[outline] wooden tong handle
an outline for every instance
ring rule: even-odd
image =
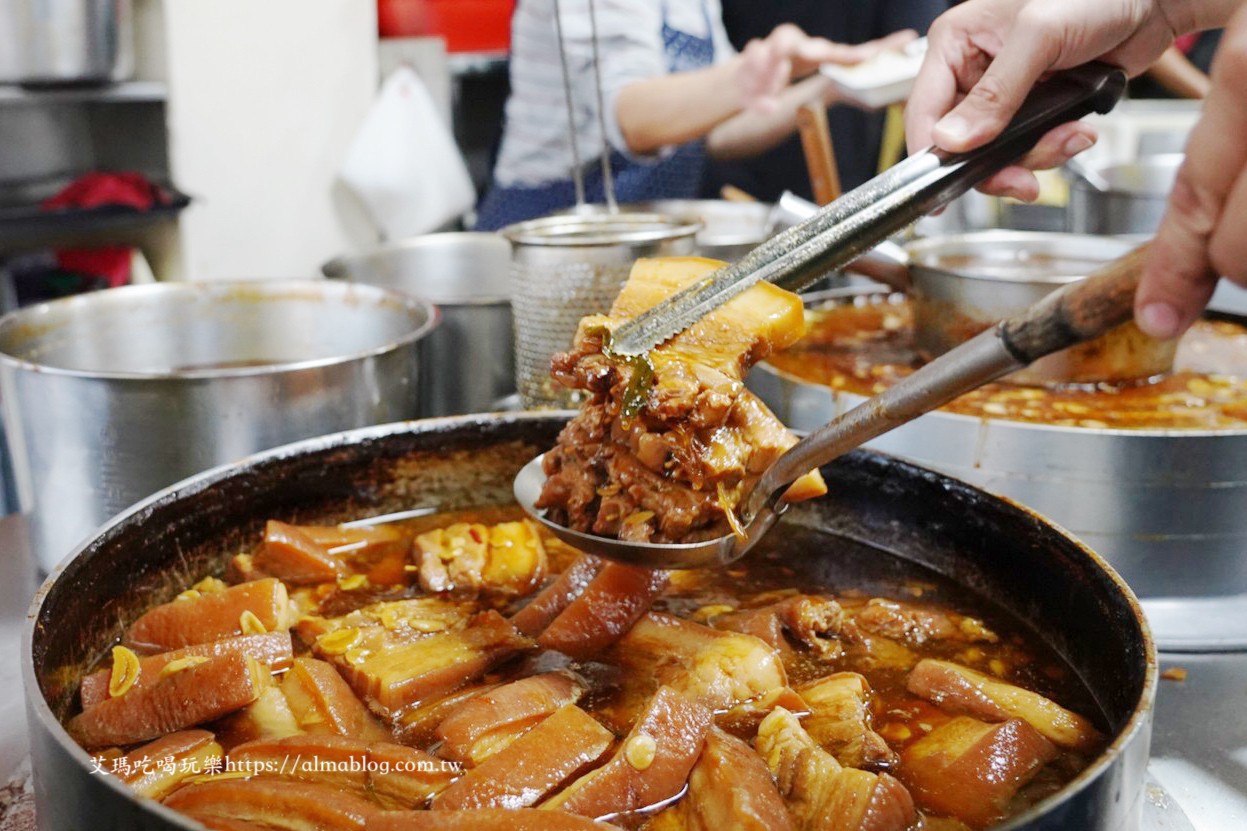
[[[1128,321],[1132,317],[1133,300],[1148,253],[1149,243],[1144,243],[1098,270],[1086,279],[1069,284],[1048,296],[1025,312],[1003,322],[1000,330],[1003,343],[1015,357],[1027,364],[1043,356],[1072,345],[1093,339]]]
[[[834,202],[841,194],[841,186],[825,108],[818,104],[804,104],[797,111],[796,118],[815,200],[821,206]]]

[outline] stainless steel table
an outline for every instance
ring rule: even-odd
[[[1241,831],[1247,827],[1247,652],[1191,653],[1162,652],[1162,667],[1187,669],[1186,681],[1162,681],[1158,695],[1147,796],[1143,814],[1143,831]],[[0,692],[0,751],[0,785],[9,780],[22,766],[28,752],[25,717],[20,678],[20,642],[25,613],[38,578],[19,516],[0,517]],[[1207,615],[1206,608],[1194,608],[1191,615]],[[1166,614],[1182,614],[1182,609],[1166,608]]]

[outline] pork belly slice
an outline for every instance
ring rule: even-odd
[[[1087,719],[1062,707],[1045,697],[955,663],[934,659],[924,659],[917,664],[907,678],[907,690],[943,708],[992,721],[1021,718],[1056,746],[1081,752],[1093,752],[1103,745],[1105,738]]]
[[[898,775],[923,807],[936,813],[951,815],[979,828],[985,827],[1004,817],[1009,803],[1020,787],[1033,778],[1043,766],[1058,754],[1055,746],[1024,721],[1016,719],[992,725],[962,715],[942,725],[907,747],[902,753]]]
[[[520,808],[534,806],[559,787],[603,758],[614,743],[614,735],[576,705],[570,703],[556,711],[501,750],[473,768],[434,799],[433,809]]]
[[[754,636],[779,649],[790,649],[793,643],[806,648],[819,657],[828,659],[838,657],[843,650],[840,640],[841,634],[849,624],[848,618],[841,606],[834,599],[812,595],[796,595],[765,606],[720,615],[713,620],[715,628],[724,629]]]
[[[744,738],[751,738],[756,735],[760,722],[777,707],[782,707],[799,716],[804,716],[808,711],[808,706],[802,697],[794,690],[788,687],[782,687],[758,697],[733,706],[726,711],[716,715],[716,725],[733,735]]]
[[[335,654],[340,652],[343,644],[375,651],[399,643],[410,642],[432,634],[462,627],[475,614],[476,606],[472,601],[451,600],[433,596],[422,596],[374,603],[336,617],[305,615],[295,624],[294,631],[303,642],[314,648]],[[323,645],[320,640],[333,633],[342,633]]]
[[[391,715],[416,702],[442,695],[475,679],[497,664],[533,646],[532,641],[520,634],[510,622],[494,611],[486,611],[473,618],[465,628],[431,634],[408,642],[383,641],[374,649],[370,644],[350,645],[340,654],[327,655],[325,637],[317,641],[317,651],[332,660],[356,692],[381,712]]]
[[[455,767],[423,751],[389,742],[373,742],[333,735],[287,737],[281,740],[252,742],[237,746],[229,754],[231,767],[254,772],[258,775],[330,785],[375,798],[386,807],[423,807],[431,797],[446,788],[459,774]]]
[[[275,578],[267,578],[230,587],[222,591],[184,593],[177,599],[155,607],[138,618],[127,631],[126,642],[131,648],[144,653],[156,653],[248,634],[257,634],[256,625],[265,632],[288,630],[293,622],[293,612],[285,585]]]
[[[610,814],[633,811],[660,803],[680,793],[699,754],[712,719],[711,711],[669,687],[661,687],[610,760],[605,765],[582,776],[540,807],[548,809],[558,809],[588,817],[603,817]]]
[[[244,635],[190,646],[139,658],[139,673],[130,689],[143,686],[158,678],[164,667],[173,662],[188,658],[207,658],[236,653],[253,657],[260,665],[267,665],[272,671],[280,671],[289,667],[293,660],[291,637],[288,632],[281,631],[252,635]],[[83,677],[80,687],[80,699],[84,711],[107,699],[111,669],[102,669]]]
[[[522,809],[434,810],[430,811],[384,812],[371,819],[367,828],[371,831],[617,831],[617,826],[570,814],[526,808]]]
[[[941,609],[886,598],[873,598],[853,614],[853,620],[861,630],[915,645],[921,645],[930,641],[997,642],[999,637],[978,619]]]
[[[238,555],[231,560],[229,574],[236,579],[249,580],[267,576],[279,577],[293,585],[314,585],[329,582],[351,574],[363,574],[374,584],[403,584],[408,581],[404,567],[408,561],[410,539],[398,529],[390,526],[359,527],[296,525],[270,521],[266,526],[265,537],[254,553]]]
[[[486,525],[475,523],[458,523],[417,535],[415,544],[420,585],[426,592],[443,593],[524,596],[532,592],[544,579],[547,566],[546,551],[536,527],[530,520]]]
[[[787,687],[787,677],[778,650],[749,635],[720,631],[670,615],[651,612],[640,619],[620,641],[616,652],[620,661],[638,670],[652,672],[664,683],[693,700],[714,711],[722,711]]]
[[[770,771],[799,831],[902,831],[915,823],[916,815],[912,798],[903,785],[886,773],[877,774],[842,766],[815,742],[803,728],[796,716],[783,708],[776,708],[760,725],[754,745]]]
[[[277,739],[305,732],[280,686],[266,686],[255,701],[219,722],[216,727],[221,744],[228,749],[240,744],[251,741]]]
[[[185,814],[211,831],[270,831],[269,827],[237,819],[232,819],[189,812]]]
[[[577,597],[582,593],[605,564],[601,559],[587,554],[579,557],[569,566],[548,586],[539,593],[526,605],[512,616],[512,621],[519,631],[531,637],[536,637]]]
[[[175,732],[143,745],[103,766],[123,781],[138,795],[159,800],[172,791],[189,778],[208,774],[220,765],[224,751],[211,732],[196,729]]]
[[[766,467],[797,441],[741,382],[748,368],[773,350],[789,345],[805,333],[801,298],[766,283],[753,287],[650,353],[643,361],[616,361],[605,354],[610,331],[711,272],[721,264],[700,258],[639,259],[608,316],[590,316],[581,320],[570,352],[554,357],[553,376],[563,384],[589,393],[588,400],[543,459],[547,480],[537,505],[549,510],[551,518],[578,530],[640,541],[681,542],[727,534],[736,522],[735,509]],[[826,491],[816,470],[792,485],[787,498],[810,498]]]
[[[310,585],[335,581],[339,577],[349,574],[350,570],[346,562],[330,554],[327,546],[316,541],[301,527],[269,519],[266,524],[262,543],[252,556],[252,564],[259,572],[276,577],[290,585]]]
[[[864,676],[853,672],[839,672],[800,687],[796,690],[809,708],[809,714],[802,722],[808,734],[843,765],[851,767],[871,767],[888,766],[895,763],[896,757],[883,738],[871,728],[870,687]]]
[[[271,680],[269,672],[246,654],[230,653],[191,665],[137,688],[133,687],[121,695],[105,700],[71,719],[66,726],[69,732],[80,745],[89,750],[114,745],[128,745],[151,740],[168,733],[186,729],[222,717],[251,703]]]
[[[475,611],[475,604],[470,601],[455,600],[426,596],[373,603],[338,617],[325,617],[318,615],[304,615],[295,623],[294,632],[305,644],[315,647],[319,639],[330,633],[350,629],[358,631],[359,640],[353,640],[346,634],[332,640],[339,644],[349,641],[349,646],[362,646],[369,649],[385,648],[398,641],[412,641],[430,634],[456,628],[466,623]]]
[[[311,783],[259,778],[222,778],[186,785],[164,799],[165,806],[187,814],[256,823],[266,828],[287,831],[363,831],[380,811],[375,803],[333,787]]]
[[[367,740],[379,740],[389,738],[389,733],[372,715],[335,668],[325,661],[303,656],[296,660],[281,682],[281,690],[300,729],[311,734],[331,734]]]
[[[688,793],[680,802],[688,831],[792,831],[794,825],[764,761],[748,744],[716,728],[711,728],[706,737],[704,748],[690,775]]]
[[[446,758],[478,765],[491,755],[505,748],[528,729],[565,706],[577,702],[585,690],[585,685],[569,673],[550,672],[520,679],[474,696],[449,714],[437,727],[436,736],[441,743],[438,752]]]
[[[537,639],[538,645],[579,659],[588,658],[618,640],[649,608],[668,583],[667,572],[610,562],[602,567],[584,589],[545,629]]]
[[[431,697],[401,711],[392,722],[396,739],[403,744],[411,746],[427,746],[437,741],[436,731],[441,722],[456,712],[463,705],[479,695],[501,685],[496,682],[482,682],[478,681],[439,696]]]

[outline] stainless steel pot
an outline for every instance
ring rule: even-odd
[[[1075,178],[1071,186],[1066,228],[1072,232],[1102,235],[1135,234],[1152,234],[1157,230],[1163,217],[1169,195],[1184,157],[1180,154],[1164,154],[1143,158],[1135,162],[1087,168],[1084,174]]]
[[[1241,595],[1247,590],[1247,431],[1145,430],[1075,428],[969,416],[938,411],[924,415],[867,445],[911,460],[1022,503],[1059,523],[1106,558],[1143,598]],[[809,430],[862,402],[865,398],[789,376],[764,363],[754,368],[747,383],[782,420],[794,429]],[[1240,621],[1208,621],[1209,628],[1233,627],[1247,635]]]
[[[185,476],[283,443],[336,430],[414,417],[418,412],[417,384],[422,370],[420,344],[437,323],[437,310],[426,302],[372,286],[320,282],[152,284],[91,293],[19,310],[0,319],[0,397],[21,507],[29,519],[34,552],[43,568],[50,569],[102,521],[143,497]]]
[[[433,302],[438,306],[443,321],[424,343],[429,367],[434,368],[420,376],[420,415],[433,416],[498,410],[501,400],[515,392],[514,336],[508,273],[512,248],[506,239],[495,233],[432,233],[385,245],[367,253],[336,258],[321,267],[325,276],[397,289]]]
[[[940,355],[1001,320],[1026,309],[1062,285],[1078,280],[1132,248],[1130,241],[1061,233],[991,230],[914,240],[902,246],[885,243],[850,265],[851,269],[908,292],[912,302],[916,348],[927,356]],[[1130,382],[1162,374],[1172,368],[1177,341],[1153,341],[1130,322],[1095,340],[1048,356],[1009,376],[1013,382],[1027,384],[1077,384]]]
[[[71,706],[81,670],[107,651],[127,620],[181,590],[186,576],[217,568],[271,518],[325,523],[422,505],[449,509],[511,503],[511,477],[533,455],[549,447],[568,416],[564,413],[476,416],[371,428],[302,442],[197,476],[148,500],[107,524],[48,580],[35,597],[26,628],[22,660],[40,824],[42,829],[169,829],[195,826],[153,802],[136,798],[114,777],[92,773],[90,758],[68,736],[58,719]],[[1072,784],[999,827],[1003,829],[1121,829],[1138,827],[1156,681],[1155,653],[1139,608],[1122,581],[1082,544],[1031,513],[953,480],[886,457],[857,451],[824,469],[833,492],[820,499],[794,506],[763,545],[783,554],[802,590],[899,587],[907,579],[929,582],[933,570],[1028,624],[1070,664],[1098,703],[1114,741]]]
[[[33,84],[99,83],[127,80],[134,72],[133,0],[5,0],[0,6],[0,50],[7,56],[0,68],[0,81]]]
[[[583,316],[608,312],[638,258],[694,254],[699,224],[654,213],[588,214],[550,216],[509,226],[500,232],[512,243],[511,290],[515,315],[516,377],[520,399],[525,407],[558,407],[575,403],[575,393],[559,386],[549,377],[551,356],[570,347],[578,323]]]
[[[700,223],[701,229],[695,235],[697,253],[706,257],[731,262],[745,255],[775,231],[771,220],[772,206],[766,203],[719,200],[687,200],[667,199],[624,206],[629,210],[662,214],[690,223]]]

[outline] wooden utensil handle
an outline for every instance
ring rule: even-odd
[[[1132,315],[1134,295],[1147,257],[1149,244],[1145,243],[1098,270],[1086,279],[1068,285],[1048,296],[1025,312],[1003,322],[1000,329],[1003,342],[1012,354],[1026,364],[1053,352],[1096,337],[1129,320]]]
[[[841,195],[841,187],[825,108],[815,104],[804,104],[797,111],[796,118],[815,201],[820,205],[828,205]]]
[[[756,197],[740,188],[730,184],[722,185],[720,192],[720,197],[726,201],[733,202],[757,202]]]

